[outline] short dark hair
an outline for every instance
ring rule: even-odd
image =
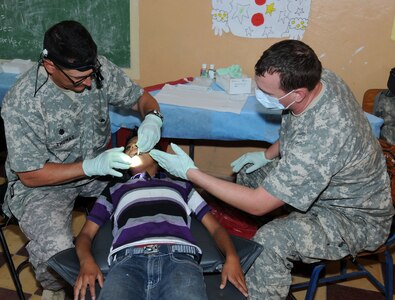
[[[44,47],[43,53],[44,57],[52,60],[59,65],[67,69],[76,69],[82,71],[89,69],[96,65],[97,59],[97,46],[89,32],[83,25],[76,21],[70,20],[65,20],[54,25],[47,30],[44,36],[43,48]]]
[[[264,77],[265,73],[271,74],[278,73],[280,78],[280,88],[286,92],[299,88],[305,87],[309,90],[311,90],[317,85],[321,78],[322,66],[320,61],[314,51],[306,44],[297,40],[284,40],[273,45],[265,51],[255,65],[255,75]]]

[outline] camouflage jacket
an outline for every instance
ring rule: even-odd
[[[23,197],[30,190],[19,181],[15,173],[36,170],[42,168],[47,162],[60,163],[69,163],[95,157],[105,149],[110,139],[111,132],[109,114],[109,105],[115,106],[132,107],[139,99],[143,92],[142,88],[130,80],[124,72],[104,57],[100,55],[99,60],[102,65],[101,71],[104,78],[101,90],[96,88],[95,82],[92,83],[92,88],[81,93],[76,93],[59,88],[50,78],[34,96],[36,80],[39,87],[46,79],[47,75],[42,66],[37,73],[37,65],[21,76],[4,98],[1,114],[4,120],[8,153],[6,168],[7,177],[14,190],[15,198]],[[67,184],[76,186],[88,181],[88,178]],[[17,208],[21,204],[17,199],[13,200],[13,207]],[[8,190],[6,201],[10,196]],[[61,188],[61,186],[47,188]]]
[[[351,253],[358,247],[357,235],[347,230],[347,222],[359,223],[361,230],[366,230],[370,235],[372,249],[386,239],[394,211],[390,194],[390,186],[384,157],[378,142],[374,136],[368,121],[352,93],[345,83],[337,75],[325,69],[322,75],[323,88],[320,94],[301,115],[295,116],[290,113],[284,113],[280,133],[280,153],[281,157],[277,166],[265,179],[263,186],[268,192],[300,211],[317,215],[324,227],[330,228],[329,232],[338,232],[350,247]]]
[[[391,144],[395,146],[395,95],[388,90],[384,90],[378,94],[375,98],[374,107],[374,113],[375,115],[384,119],[384,123],[381,129],[380,137],[384,139]]]

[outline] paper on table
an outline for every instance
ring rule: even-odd
[[[18,74],[20,74],[26,71],[31,68],[34,64],[35,63],[30,60],[16,59],[12,59],[14,60],[0,64],[0,72]]]
[[[223,112],[230,112],[240,114],[243,107],[247,99],[248,95],[230,95],[223,91],[205,90],[207,91],[192,88],[188,90],[187,85],[179,86],[165,85],[155,96],[155,97],[159,103],[190,107],[212,110]]]

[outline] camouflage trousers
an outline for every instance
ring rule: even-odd
[[[19,220],[19,226],[28,239],[27,250],[29,254],[29,260],[32,265],[35,272],[36,278],[41,284],[43,288],[56,291],[64,287],[66,283],[48,267],[47,262],[50,257],[63,250],[74,246],[71,226],[72,212],[75,200],[77,196],[90,197],[97,197],[108,183],[103,181],[94,180],[84,185],[73,187],[66,187],[64,190],[57,187],[53,189],[33,189],[25,201],[24,212]]]
[[[249,299],[253,300],[272,299],[286,299],[291,283],[291,271],[293,267],[293,261],[302,261],[306,263],[313,263],[323,259],[337,260],[348,255],[349,251],[347,245],[328,228],[324,228],[316,215],[309,213],[292,212],[285,217],[276,219],[262,226],[257,232],[253,239],[263,246],[263,251],[256,260],[246,276],[249,294]],[[271,164],[250,174],[244,173],[247,166],[242,169],[237,178],[238,183],[254,188],[258,187],[268,173],[275,166]]]

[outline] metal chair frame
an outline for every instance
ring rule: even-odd
[[[307,288],[305,300],[312,300],[318,287],[330,283],[334,283],[364,277],[368,278],[371,282],[380,292],[384,294],[386,300],[393,299],[393,270],[394,272],[393,259],[390,251],[395,243],[395,234],[391,233],[385,244],[377,251],[372,253],[364,252],[360,254],[355,258],[348,257],[340,260],[340,274],[327,277],[323,277],[326,266],[326,262],[320,262],[314,267],[309,281],[304,282],[291,285],[290,292],[302,290]],[[369,255],[379,254],[384,253],[385,258],[384,285],[358,261],[358,258]],[[347,271],[347,263],[348,261],[355,265],[357,269],[356,271]]]
[[[5,260],[10,273],[12,279],[16,289],[17,294],[20,300],[25,300],[25,296],[23,290],[22,285],[19,278],[19,275],[21,272],[29,263],[28,259],[27,259],[21,263],[16,267],[15,266],[12,259],[12,255],[11,255],[3,230],[10,224],[14,224],[11,219],[7,219],[9,218],[5,217],[6,220],[0,226],[0,241]]]

